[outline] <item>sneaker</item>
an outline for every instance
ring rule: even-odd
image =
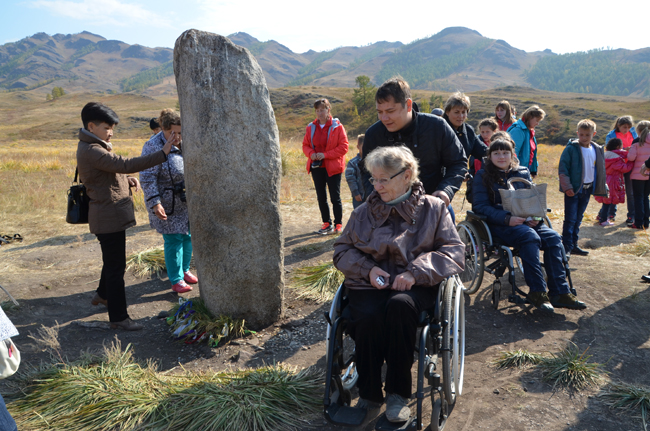
[[[396,423],[406,422],[410,417],[411,411],[407,404],[407,400],[401,396],[397,394],[388,394],[386,400],[386,417],[389,422]]]
[[[600,226],[607,227],[614,225],[614,224],[611,220],[607,220],[600,223]]]
[[[629,216],[626,220],[626,224],[629,228],[630,227],[632,226],[634,222],[632,218],[630,217]]]
[[[342,224],[336,224],[334,229],[334,233],[341,233],[342,231]]]
[[[198,282],[198,278],[189,271],[188,271],[184,273],[184,281],[189,284],[197,284]]]
[[[111,322],[110,327],[112,329],[121,329],[129,331],[134,331],[143,329],[143,326],[140,324],[135,322],[130,318],[128,318],[124,320],[119,322]]]
[[[613,223],[614,221],[615,223],[615,216],[610,216],[609,215],[608,220]]]
[[[564,308],[580,310],[587,308],[586,303],[579,301],[572,293],[568,293],[550,297],[550,301],[553,306],[557,308]]]
[[[552,313],[554,310],[546,292],[538,292],[532,291],[527,294],[526,299],[538,309],[541,311],[546,312]]]
[[[644,282],[646,282],[650,283],[650,275],[642,275],[641,278]]]
[[[172,290],[177,293],[184,293],[188,292],[192,290],[192,287],[186,284],[184,280],[180,280],[180,281],[172,286]]]
[[[333,231],[334,228],[331,223],[326,223],[328,222],[324,223],[323,224],[320,230],[316,231],[316,233],[323,235],[329,234],[329,233]]]
[[[629,228],[636,229],[643,229],[643,227],[635,225],[633,222],[632,224],[628,225]]]
[[[359,397],[358,401],[355,407],[356,408],[364,409],[369,410],[377,410],[381,408],[382,403],[379,403],[364,399],[364,398]]]
[[[598,214],[595,218],[596,221],[600,223],[601,222],[601,218]]]

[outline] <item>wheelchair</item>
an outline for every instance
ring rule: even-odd
[[[491,297],[493,307],[498,310],[501,296],[501,278],[508,270],[508,280],[512,288],[512,292],[508,297],[508,302],[521,305],[527,303],[526,294],[516,285],[516,271],[520,272],[523,277],[524,270],[517,250],[501,244],[497,238],[493,237],[486,222],[487,217],[467,210],[466,219],[458,224],[457,231],[462,241],[465,245],[465,271],[459,275],[464,285],[466,294],[476,293],[482,284],[484,272],[494,275],[495,279],[491,286]],[[576,295],[576,291],[573,285],[568,264],[568,257],[562,247],[562,256],[567,279],[571,293]],[[552,229],[551,220],[546,216],[543,221]],[[541,269],[545,273],[544,264]],[[493,259],[492,263],[486,263]]]
[[[379,431],[410,430],[421,430],[423,426],[423,402],[428,390],[432,405],[431,426],[432,431],[442,430],[458,396],[462,393],[464,373],[465,353],[465,319],[463,285],[458,276],[454,275],[440,283],[436,302],[433,308],[422,313],[419,320],[415,349],[417,360],[416,416],[401,424],[390,423],[382,414],[374,428]],[[358,427],[366,421],[367,410],[351,406],[352,391],[358,380],[355,359],[355,343],[346,331],[347,325],[350,320],[347,293],[347,289],[342,285],[338,288],[329,312],[324,314],[328,323],[327,332],[326,375],[324,401],[324,415],[328,422],[341,426]],[[425,379],[430,387],[425,388]],[[441,365],[437,363],[441,356]]]

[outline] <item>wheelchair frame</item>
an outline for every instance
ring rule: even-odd
[[[486,222],[487,217],[467,210],[466,219],[458,224],[457,230],[461,239],[465,245],[465,271],[459,276],[465,287],[465,293],[472,294],[478,292],[483,280],[483,273],[487,272],[494,275],[495,279],[491,287],[492,304],[495,309],[499,308],[501,288],[501,278],[507,270],[509,283],[512,287],[512,292],[508,297],[508,302],[516,304],[527,304],[526,294],[516,285],[515,262],[520,273],[524,273],[522,263],[517,251],[494,240]],[[569,286],[571,292],[575,295],[576,291],[572,283],[568,258],[563,248],[562,257]],[[549,218],[545,216],[544,221],[552,230],[552,224]],[[496,257],[495,261],[486,266],[486,261]],[[541,268],[544,272],[544,264]]]
[[[459,277],[455,275],[446,279],[440,284],[436,303],[433,309],[423,312],[418,323],[420,331],[419,340],[415,347],[418,360],[416,398],[417,402],[416,415],[403,424],[393,424],[387,421],[383,414],[375,428],[382,431],[422,429],[422,406],[425,395],[425,377],[430,387],[430,393],[432,406],[431,431],[442,430],[458,396],[462,394],[465,354],[465,330],[464,287]],[[330,423],[343,426],[359,426],[366,420],[367,410],[351,407],[351,391],[358,381],[353,341],[346,331],[349,315],[347,303],[346,289],[342,284],[337,291],[329,312],[324,314],[328,324],[326,361],[327,365],[324,401],[324,416]],[[438,357],[442,356],[441,374],[438,374]]]

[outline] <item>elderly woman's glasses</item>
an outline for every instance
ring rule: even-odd
[[[384,186],[390,181],[397,176],[405,172],[406,170],[407,169],[403,169],[403,170],[397,173],[386,179],[387,178],[377,179],[373,177],[372,176],[369,180],[372,185],[380,185]]]

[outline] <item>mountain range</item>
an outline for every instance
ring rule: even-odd
[[[505,41],[486,38],[476,31],[462,27],[450,27],[432,36],[409,43],[381,41],[361,47],[340,47],[330,51],[295,53],[285,46],[273,40],[263,42],[246,33],[240,32],[227,36],[235,43],[248,49],[256,58],[265,74],[268,87],[273,88],[303,85],[333,87],[354,87],[356,76],[367,75],[375,85],[396,74],[403,76],[414,89],[469,92],[511,85],[532,87],[548,90],[650,97],[650,48],[635,50],[596,50],[585,53],[557,55],[548,50],[530,53],[513,47]],[[0,46],[0,91],[22,91],[38,89],[49,92],[54,86],[61,86],[68,92],[86,91],[117,92],[134,91],[155,94],[175,92],[172,61],[173,50],[166,48],[152,48],[106,39],[93,33],[84,32],[70,35],[38,33],[18,41]]]

